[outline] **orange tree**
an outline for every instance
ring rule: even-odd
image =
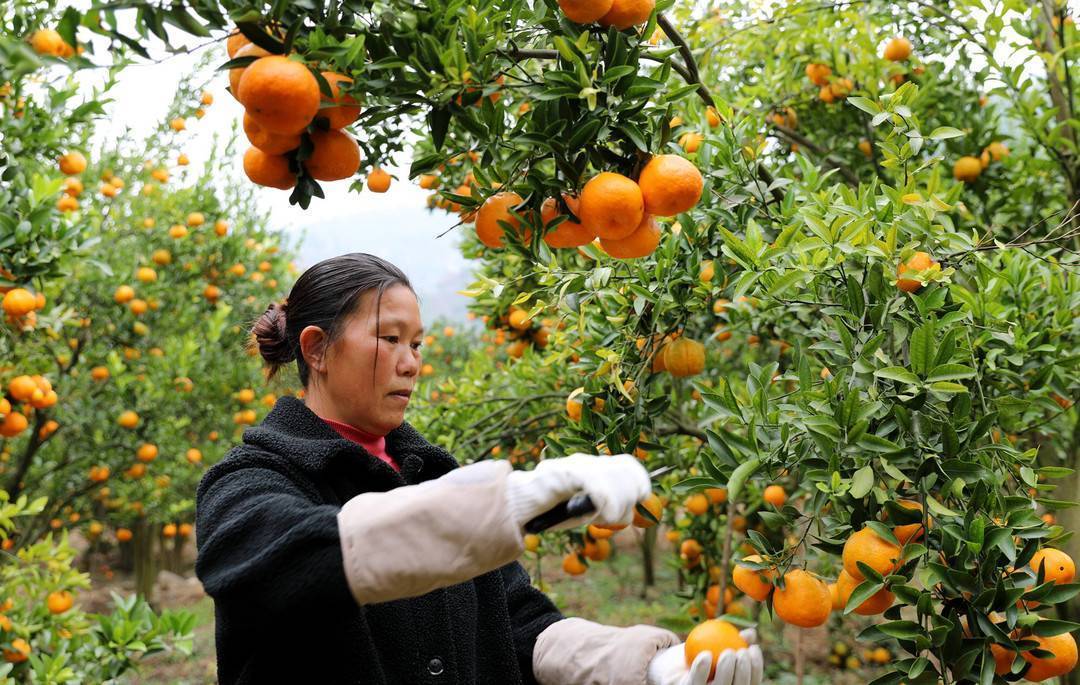
[[[231,84],[250,120],[246,171],[257,183],[288,189],[305,206],[326,182],[369,169],[368,189],[385,189],[386,178],[373,172],[396,155],[411,154],[410,177],[438,193],[428,203],[475,224],[463,249],[480,260],[473,313],[498,323],[509,361],[502,370],[480,361],[455,382],[477,399],[497,386],[522,423],[568,415],[545,435],[539,456],[578,449],[643,450],[647,464],[674,464],[682,473],[660,487],[686,501],[660,515],[680,528],[678,562],[713,612],[726,605],[729,580],[793,626],[821,625],[833,610],[874,615],[860,637],[902,649],[876,683],[1043,681],[1075,665],[1074,623],[1051,616],[1077,594],[1068,558],[1055,551],[1072,537],[1054,518],[1072,502],[1052,494],[1054,478],[1072,478],[1077,455],[1075,155],[1071,50],[1076,30],[1062,5],[998,2],[982,13],[927,3],[789,3],[779,9],[733,2],[710,11],[661,2],[554,3],[318,5],[175,4],[166,15],[152,3],[115,3],[141,9],[141,36],[153,34],[166,16],[193,34],[229,36]],[[443,415],[466,440],[487,451],[502,437],[477,425],[493,407],[463,409],[461,396]],[[277,111],[265,85],[280,76],[289,85],[286,111]],[[571,533],[570,545],[595,548],[604,532]],[[343,132],[354,118],[362,161]],[[571,553],[563,569],[578,574],[584,565]],[[85,22],[108,31],[106,15]]]

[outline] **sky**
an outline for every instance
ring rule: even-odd
[[[429,193],[406,179],[410,159],[402,157],[384,168],[396,178],[385,194],[348,192],[349,180],[322,184],[327,199],[314,198],[307,211],[288,204],[289,192],[257,187],[246,179],[239,154],[235,161],[235,178],[256,193],[271,215],[271,228],[283,230],[295,246],[300,239],[297,265],[301,270],[323,259],[349,252],[370,252],[391,261],[408,275],[419,295],[425,325],[440,317],[463,320],[468,298],[456,293],[469,285],[474,264],[462,257],[458,248],[461,231],[471,227],[460,227],[440,238],[436,237],[455,224],[456,216],[439,211],[430,214],[424,204]],[[222,42],[187,54],[170,55],[155,45],[149,47],[155,63],[134,65],[122,71],[110,93],[111,101],[95,132],[96,143],[126,134],[140,141],[163,119],[181,78],[195,69],[207,49],[220,56],[220,63],[227,59]],[[184,150],[194,168],[208,157],[215,131],[225,137],[241,118],[244,110],[227,91],[228,76],[207,71],[215,101],[202,119],[188,118]],[[102,82],[101,72],[79,72],[86,87]],[[196,46],[205,40],[176,35],[178,45]]]

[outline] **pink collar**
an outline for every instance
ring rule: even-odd
[[[349,424],[322,417],[321,418],[342,437],[361,446],[370,454],[389,464],[393,469],[401,470],[396,461],[386,450],[385,436],[374,435],[361,430]]]

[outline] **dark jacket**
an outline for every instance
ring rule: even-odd
[[[387,451],[400,463],[401,473],[338,434],[299,399],[285,395],[260,424],[244,431],[243,441],[206,472],[197,491],[197,575],[215,601],[218,674],[221,684],[316,683],[412,684],[496,684],[535,683],[531,666],[536,636],[562,616],[546,596],[532,586],[524,568],[516,561],[467,582],[410,599],[360,606],[352,596],[345,577],[336,516],[343,503],[363,492],[379,492],[436,478],[459,466],[452,455],[427,441],[406,422],[386,436]]]

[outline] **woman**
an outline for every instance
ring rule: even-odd
[[[618,628],[562,616],[546,596],[532,586],[517,558],[523,553],[523,524],[578,492],[590,495],[598,513],[561,524],[564,529],[594,520],[626,524],[651,487],[646,472],[632,456],[599,457],[580,454],[544,460],[533,471],[514,471],[506,461],[482,461],[465,466],[418,434],[403,418],[421,366],[422,328],[417,300],[405,274],[379,257],[356,253],[329,259],[310,268],[295,283],[285,305],[271,304],[252,329],[270,376],[295,359],[305,398],[282,396],[260,425],[245,430],[243,440],[204,475],[197,492],[197,574],[215,601],[218,668],[220,683],[390,684],[413,683],[580,685],[585,683],[702,685],[707,680],[711,657],[707,653],[687,669],[678,637],[668,631],[646,625]],[[754,647],[724,654],[715,683],[747,685],[760,677],[760,651]]]

